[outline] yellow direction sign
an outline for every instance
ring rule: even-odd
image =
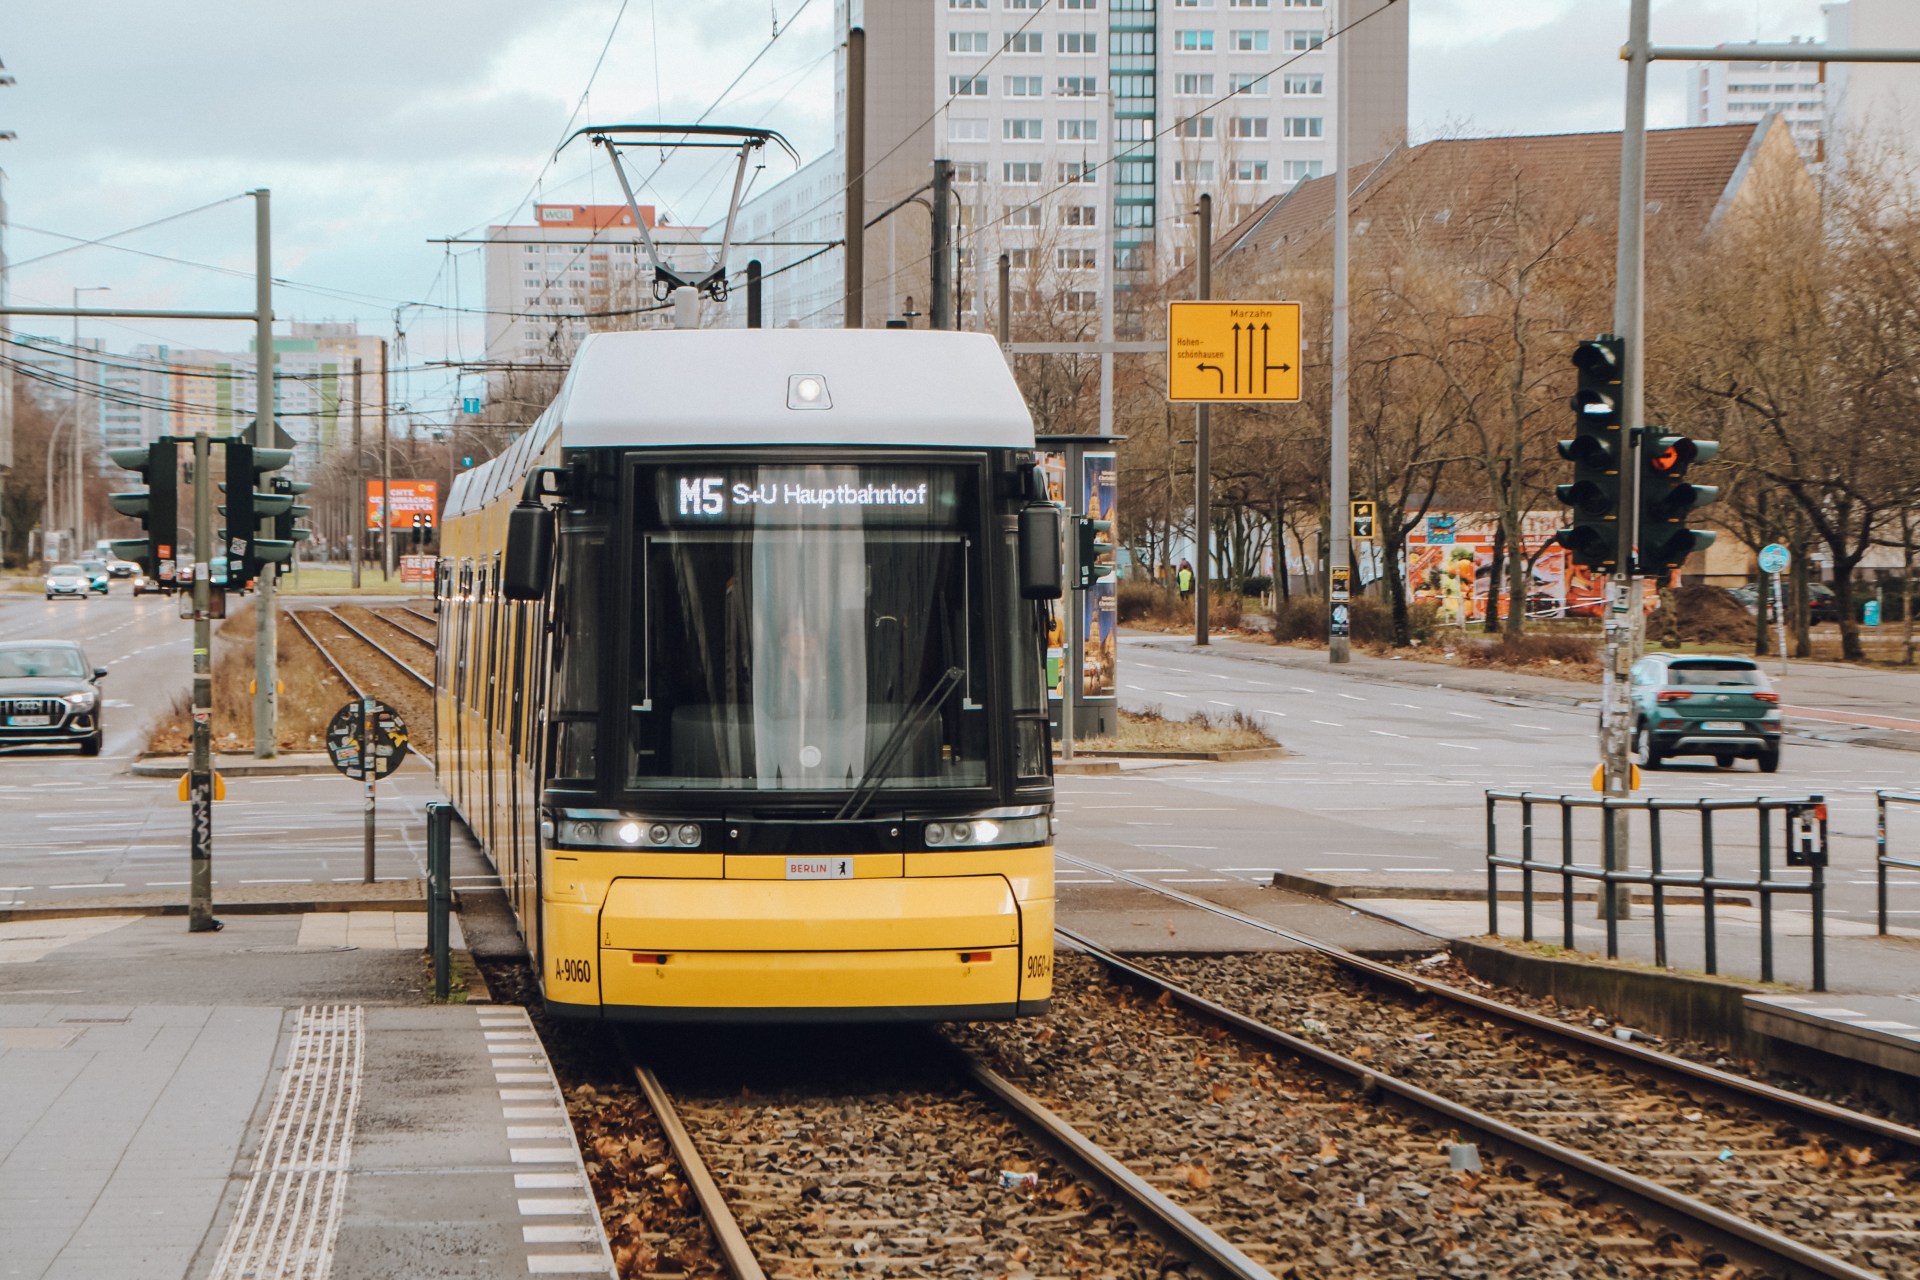
[[[1297,402],[1300,398],[1300,304],[1285,302],[1187,301],[1169,303],[1168,344],[1169,362],[1168,399],[1173,402]]]

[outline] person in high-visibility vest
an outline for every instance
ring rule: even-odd
[[[1176,583],[1179,595],[1183,602],[1189,600],[1192,594],[1194,577],[1192,568],[1189,562],[1183,558],[1176,573]]]

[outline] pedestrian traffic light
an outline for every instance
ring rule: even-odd
[[[273,517],[271,529],[274,540],[286,542],[290,545],[311,540],[311,530],[296,527],[296,522],[311,514],[311,507],[295,502],[283,513]],[[307,492],[313,487],[310,483],[295,481],[283,476],[275,476],[272,481],[272,493],[294,498]]]
[[[1094,585],[1111,566],[1110,557],[1114,548],[1107,539],[1113,527],[1112,521],[1083,517],[1075,519],[1078,552],[1076,589],[1087,589]]]
[[[1719,443],[1666,434],[1664,428],[1648,427],[1642,437],[1642,470],[1639,486],[1639,572],[1650,575],[1664,574],[1681,566],[1692,553],[1710,546],[1718,536],[1712,531],[1690,529],[1684,526],[1691,513],[1717,500],[1718,488],[1689,483],[1685,477],[1692,464],[1710,460],[1719,452]]]
[[[265,522],[289,512],[294,505],[292,494],[260,490],[263,474],[285,467],[291,460],[293,451],[256,446],[237,438],[226,441],[226,480],[219,486],[229,500],[217,508],[229,523],[217,532],[225,548],[231,582],[241,585],[259,577],[263,564],[283,562],[291,558],[292,540],[260,537],[262,530],[273,532],[275,526]]]
[[[1622,441],[1621,391],[1624,369],[1624,343],[1612,334],[1577,345],[1572,358],[1578,372],[1577,389],[1571,403],[1576,416],[1576,436],[1558,443],[1559,455],[1574,464],[1573,482],[1556,487],[1559,500],[1573,508],[1571,527],[1558,530],[1555,541],[1567,549],[1575,563],[1592,570],[1612,572],[1618,566]]]
[[[140,474],[149,487],[147,491],[112,494],[108,498],[115,511],[141,521],[143,538],[111,541],[111,550],[116,557],[138,563],[147,579],[162,585],[171,585],[174,574],[178,516],[178,466],[176,442],[164,439],[143,447],[115,448],[109,454],[117,466]]]

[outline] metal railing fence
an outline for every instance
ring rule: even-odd
[[[1888,822],[1890,805],[1905,805],[1920,806],[1920,796],[1882,789],[1876,791],[1876,872],[1877,894],[1877,932],[1884,937],[1888,932],[1889,900],[1889,869],[1894,868],[1920,870],[1920,859],[1894,857],[1889,852]]]
[[[1716,894],[1737,891],[1759,896],[1761,980],[1774,981],[1773,899],[1781,895],[1809,897],[1812,911],[1812,989],[1825,991],[1824,869],[1827,861],[1828,827],[1824,797],[1729,799],[1683,799],[1556,795],[1486,791],[1486,849],[1489,932],[1499,934],[1500,869],[1520,872],[1524,940],[1534,941],[1534,876],[1544,874],[1559,877],[1563,946],[1575,950],[1573,888],[1579,880],[1598,883],[1608,958],[1619,958],[1619,887],[1648,886],[1651,896],[1655,965],[1668,967],[1667,895],[1673,889],[1699,890],[1703,915],[1705,972],[1719,973]],[[1715,814],[1750,812],[1755,818],[1757,871],[1749,878],[1724,873],[1724,850],[1715,850]],[[1662,822],[1676,814],[1698,815],[1699,869],[1672,867]],[[1614,813],[1645,814],[1647,853],[1644,869],[1635,869],[1618,842]],[[1576,813],[1584,809],[1599,815],[1599,864],[1576,859]],[[1518,858],[1500,852],[1498,818],[1502,806],[1518,806],[1522,841]],[[1558,860],[1536,858],[1536,809],[1553,811],[1549,824],[1559,832]],[[1775,814],[1782,816],[1778,845],[1787,866],[1810,868],[1808,880],[1776,878]]]

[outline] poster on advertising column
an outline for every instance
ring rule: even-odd
[[[1097,562],[1098,572],[1093,585],[1083,593],[1081,623],[1083,680],[1081,687],[1084,697],[1111,697],[1115,695],[1117,598],[1116,535],[1117,453],[1110,452],[1083,454],[1083,513],[1090,519],[1114,522],[1116,527],[1101,539],[1108,547]]]
[[[1048,610],[1049,628],[1046,643],[1046,680],[1049,700],[1054,701],[1061,699],[1061,676],[1065,666],[1065,608],[1052,608]],[[1072,512],[1067,493],[1066,456],[1060,453],[1044,452],[1038,455],[1039,464],[1046,481],[1048,500]],[[1071,537],[1071,524],[1063,521],[1063,536]],[[1062,551],[1063,565],[1066,549],[1063,541]],[[1070,600],[1072,593],[1070,589],[1067,594]]]

